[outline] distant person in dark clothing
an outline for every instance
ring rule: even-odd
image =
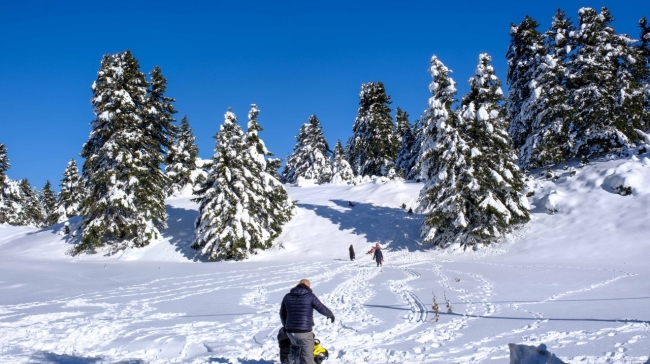
[[[355,253],[352,243],[349,248],[349,250],[350,260],[353,261],[355,260]]]
[[[404,203],[402,203],[401,208],[404,209],[406,208],[406,204]]]
[[[332,312],[324,305],[320,301],[313,293],[310,287],[310,282],[306,279],[302,279],[296,287],[292,288],[290,292],[284,296],[281,306],[280,313],[281,322],[293,346],[300,348],[300,363],[309,364],[315,364],[313,352],[314,351],[313,314],[314,309],[334,322],[335,318]]]
[[[373,257],[375,260],[377,264],[377,268],[378,267],[382,266],[383,260],[383,254],[379,245],[379,243],[377,243],[374,250]]]
[[[410,207],[407,213],[410,215],[414,214],[413,213],[412,207],[411,209]]]
[[[354,207],[355,206],[350,200],[348,206],[349,207]]]
[[[284,327],[279,330],[277,337],[280,351],[280,364],[289,364],[289,357],[291,342],[286,332]]]

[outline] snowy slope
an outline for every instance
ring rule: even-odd
[[[421,184],[400,181],[370,182],[355,186],[339,185],[288,187],[291,198],[296,201],[300,211],[287,226],[274,247],[243,262],[205,263],[190,249],[197,210],[188,193],[168,200],[169,226],[163,231],[164,239],[145,248],[108,256],[102,253],[75,258],[65,254],[73,243],[60,235],[61,225],[41,230],[0,224],[0,363],[278,363],[276,333],[280,326],[278,314],[281,297],[302,278],[309,278],[317,295],[337,315],[334,325],[318,316],[314,331],[331,353],[329,363],[452,363],[509,362],[508,343],[532,345],[546,344],[549,350],[568,363],[645,363],[650,356],[650,269],[646,261],[649,256],[650,161],[645,155],[633,159],[601,161],[579,169],[572,178],[565,169],[556,171],[560,178],[554,182],[536,174],[530,182],[533,221],[499,245],[473,252],[431,250],[417,243],[422,216],[406,214],[399,206],[415,207]],[[385,247],[386,264],[381,272],[364,252],[376,241]],[[441,310],[437,323],[431,305],[434,293]],[[354,244],[358,260],[351,263],[347,257],[349,244]],[[613,187],[630,187],[631,195],[621,196]],[[447,313],[445,295],[453,308]]]

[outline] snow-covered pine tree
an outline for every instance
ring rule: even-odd
[[[272,176],[276,179],[280,181],[282,179],[278,171],[281,168],[282,160],[281,158],[274,158],[270,157],[272,158],[267,158],[266,165],[266,172]]]
[[[314,179],[321,183],[326,183],[330,181],[332,174],[330,158],[331,152],[324,136],[320,122],[315,115],[311,115],[307,123],[302,125],[298,135],[296,138],[297,142],[290,157],[288,159],[281,176],[283,183],[295,183],[300,176],[306,179]]]
[[[139,208],[147,211],[147,217],[158,224],[163,226],[166,219],[165,195],[165,188],[170,185],[167,177],[160,167],[165,161],[167,153],[177,138],[178,128],[175,124],[174,114],[178,112],[172,106],[176,99],[166,96],[167,79],[163,76],[160,66],[155,66],[150,73],[145,103],[142,107],[145,117],[142,129],[144,135],[142,147],[146,152],[143,156],[142,160],[148,174],[147,179],[139,182],[136,186],[145,198],[141,200]],[[143,245],[147,245],[152,239],[148,237]]]
[[[39,200],[38,192],[31,186],[27,179],[23,179],[19,181],[20,195],[20,200],[21,208],[19,212],[16,225],[40,227],[43,226],[44,218],[44,213],[43,208]]]
[[[525,142],[532,129],[532,123],[535,116],[529,109],[536,99],[535,88],[531,86],[534,70],[538,68],[541,61],[545,55],[542,35],[537,29],[539,23],[527,15],[520,24],[511,24],[510,31],[510,44],[506,56],[508,65],[507,80],[509,87],[506,106],[507,115],[510,122],[509,132],[513,145],[518,150]]]
[[[265,162],[264,170],[279,182],[280,178],[278,171],[281,165],[282,160],[279,158],[271,158],[275,155],[267,149],[263,141],[259,137],[258,133],[264,129],[257,123],[257,117],[259,114],[259,110],[255,104],[251,104],[251,109],[248,116],[249,120],[247,127],[247,142],[254,144],[258,154],[264,156]]]
[[[167,196],[171,196],[176,194],[186,186],[193,183],[192,176],[192,171],[197,168],[196,163],[199,151],[195,141],[195,137],[189,123],[187,116],[182,116],[177,137],[174,143],[169,149],[167,154],[165,172],[168,180],[168,184],[165,191]]]
[[[551,28],[545,33],[545,44],[548,54],[553,54],[558,61],[564,64],[568,62],[570,54],[575,46],[574,41],[571,35],[576,29],[570,18],[567,17],[565,12],[558,8],[554,17],[553,15]]]
[[[332,161],[332,174],[331,182],[336,184],[341,183],[351,182],[354,178],[354,174],[352,169],[349,163],[345,158],[345,150],[340,140],[337,140],[334,150],[334,155]]]
[[[51,226],[57,223],[59,219],[59,215],[57,211],[57,200],[55,195],[51,188],[51,184],[49,180],[47,180],[45,185],[39,194],[39,201],[42,207],[43,215],[42,226],[46,227]]]
[[[420,151],[422,146],[424,126],[423,115],[415,121],[412,129],[414,138],[414,142],[411,153],[411,158],[407,164],[411,166],[409,173],[405,175],[407,180],[414,180],[418,181],[423,178],[421,173],[420,162]]]
[[[642,51],[636,47],[636,40],[625,34],[618,34],[615,38],[618,52],[617,69],[615,85],[616,95],[616,102],[614,112],[617,118],[616,127],[620,129],[625,130],[629,128],[634,130],[628,137],[635,146],[639,142],[643,142],[649,125],[649,121],[645,112],[645,96],[644,77],[647,71],[647,67],[644,67],[645,58]]]
[[[199,203],[199,216],[195,222],[196,238],[192,246],[211,260],[232,259],[239,260],[258,250],[270,247],[273,234],[267,228],[269,224],[267,208],[270,204],[261,181],[265,171],[260,167],[261,160],[253,157],[256,152],[256,147],[248,143],[234,113],[230,109],[225,115],[225,120],[216,136],[215,152],[205,183],[195,189],[196,198],[193,200]]]
[[[423,210],[428,213],[422,229],[422,240],[441,246],[457,243],[466,248],[494,242],[515,227],[530,220],[526,197],[522,194],[524,178],[516,163],[516,154],[510,143],[507,129],[501,84],[493,69],[490,55],[480,54],[475,76],[469,79],[470,91],[463,97],[459,120],[454,120],[441,129],[435,140],[441,144],[439,148],[442,160],[429,173],[432,177],[443,181],[438,191],[434,189],[426,196]],[[430,213],[425,210],[427,206],[433,207]]]
[[[452,105],[456,100],[456,82],[449,76],[452,71],[447,68],[434,54],[430,61],[430,67],[428,71],[431,75],[432,79],[429,89],[432,95],[429,99],[427,108],[422,118],[422,125],[420,155],[418,161],[421,177],[428,181],[424,189],[436,182],[436,176],[439,170],[437,156],[437,152],[435,152],[438,132],[437,128],[439,124],[449,122],[452,114]]]
[[[525,138],[524,143],[520,145],[514,143],[519,150],[518,166],[527,169],[533,169],[560,163],[569,157],[568,130],[573,113],[569,100],[569,94],[565,84],[565,61],[571,48],[566,35],[574,28],[562,11],[558,9],[551,27],[543,36],[534,29],[528,31],[530,48],[535,50],[530,59],[528,72],[524,77],[528,78],[527,85],[528,89],[527,98],[521,101],[521,108],[516,114],[512,112],[512,104],[508,103],[510,112],[519,123],[527,125],[527,135],[514,133]],[[509,130],[510,135],[513,136],[513,122]]]
[[[259,110],[255,104],[251,104],[251,109],[248,116],[247,132],[245,138],[248,153],[252,162],[257,164],[256,169],[260,171],[259,175],[261,187],[264,192],[265,199],[260,201],[260,220],[264,222],[263,227],[268,233],[268,238],[255,248],[266,249],[271,247],[272,241],[279,236],[282,231],[283,225],[287,223],[293,215],[295,210],[293,202],[290,199],[284,186],[277,177],[277,171],[276,164],[279,159],[275,158],[266,158],[274,156],[266,147],[264,142],[259,136],[259,132],[263,130],[257,120],[259,114]]]
[[[413,166],[413,151],[416,140],[410,124],[408,120],[408,113],[404,112],[398,107],[396,110],[396,131],[399,142],[399,147],[395,164],[395,168],[398,174],[404,178],[409,175]]]
[[[153,135],[159,136],[159,126],[147,119],[153,111],[147,101],[147,80],[134,56],[128,51],[103,57],[96,81],[92,85],[93,94],[92,103],[96,117],[92,124],[89,140],[84,144],[81,156],[86,159],[83,168],[83,174],[87,181],[87,194],[81,206],[83,221],[81,242],[75,247],[75,254],[94,249],[109,243],[114,251],[130,247],[143,247],[160,235],[157,226],[164,223],[164,204],[159,166],[153,163],[160,160],[158,153],[161,140],[151,140]]]
[[[639,83],[635,81],[628,71],[628,57],[632,56],[632,61],[639,59],[632,55],[633,49],[630,39],[626,36],[617,34],[611,25],[613,18],[607,8],[603,7],[599,15],[593,8],[583,8],[579,10],[579,28],[573,33],[576,49],[569,63],[569,87],[572,97],[571,102],[575,111],[575,118],[569,132],[573,145],[572,155],[588,155],[632,147],[640,137],[637,130],[641,129],[640,116],[636,110],[643,97]]]
[[[4,223],[15,224],[17,220],[19,208],[17,192],[18,192],[17,184],[8,178],[6,174],[7,171],[10,167],[10,162],[7,154],[7,150],[4,144],[0,143],[0,224]]]
[[[6,172],[10,167],[10,163],[8,157],[6,148],[5,144],[1,143],[0,144],[0,186],[2,186],[4,179],[6,176]]]
[[[467,169],[466,157],[469,147],[461,136],[462,119],[453,112],[451,107],[456,95],[455,82],[448,75],[452,72],[434,55],[431,60],[430,72],[433,78],[430,86],[431,98],[429,99],[427,111],[423,119],[426,123],[423,128],[421,156],[419,164],[423,167],[423,175],[427,181],[420,193],[420,202],[419,211],[426,215],[421,229],[421,236],[425,242],[438,246],[444,247],[462,238],[468,223],[464,218],[470,192],[466,184],[472,177],[471,170]]]
[[[640,39],[638,43],[638,47],[644,60],[638,68],[639,77],[644,88],[644,102],[645,120],[646,131],[650,126],[650,25],[645,16],[639,20],[640,35]]]
[[[68,163],[63,175],[60,185],[61,188],[58,194],[57,203],[57,213],[59,217],[58,222],[62,222],[72,217],[79,215],[79,210],[82,202],[85,196],[85,181],[79,174],[78,168],[75,160],[71,159]]]
[[[382,82],[370,82],[361,86],[358,114],[353,126],[353,135],[348,142],[346,154],[348,160],[356,174],[361,176],[386,175],[394,165],[399,145],[394,129],[394,125],[390,114],[391,110],[388,106],[391,102]]]

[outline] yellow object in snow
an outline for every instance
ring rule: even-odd
[[[329,354],[327,350],[320,345],[320,340],[316,339],[314,341],[314,355],[316,363],[320,363],[324,360],[328,358]]]

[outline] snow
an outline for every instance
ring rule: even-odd
[[[648,219],[650,203],[648,154],[634,158],[592,162],[570,177],[567,169],[552,171],[560,178],[548,181],[543,170],[532,171],[534,178],[528,181],[532,221],[497,245],[470,252],[452,244],[448,250],[431,250],[417,243],[423,215],[409,215],[400,206],[415,207],[422,183],[377,178],[355,185],[331,184],[286,187],[298,210],[272,248],[241,262],[204,263],[191,247],[198,207],[187,191],[167,200],[167,228],[161,230],[163,238],[143,248],[127,250],[114,255],[98,254],[73,257],[65,253],[72,247],[70,237],[62,235],[63,223],[43,229],[0,224],[0,363],[279,363],[275,334],[280,327],[279,304],[284,294],[302,278],[309,278],[317,295],[336,315],[335,324],[316,314],[315,333],[331,356],[327,363],[506,363],[511,357],[509,344],[516,344],[521,355],[544,349],[566,363],[645,363],[650,352],[650,314],[648,307],[650,245]],[[381,272],[365,252],[375,243],[381,243],[386,260]],[[622,181],[632,188],[632,195],[623,196],[611,188]],[[558,210],[551,214],[544,205],[554,193]],[[441,309],[438,322],[433,321],[433,293]],[[353,244],[358,259],[351,263],[347,257],[349,244]],[[80,218],[70,219],[71,231],[76,231]],[[445,308],[445,295],[454,309],[450,314]]]

